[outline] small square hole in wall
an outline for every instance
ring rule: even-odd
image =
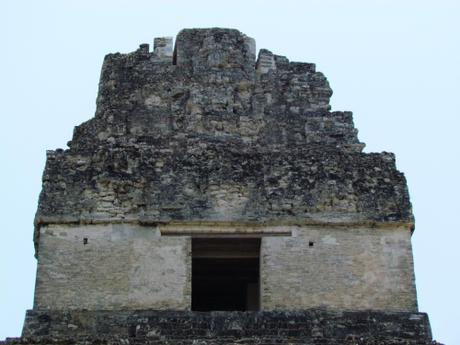
[[[88,244],[88,238],[83,238],[83,243],[84,245]]]
[[[314,242],[313,241],[309,241],[309,247],[313,247],[314,246]]]

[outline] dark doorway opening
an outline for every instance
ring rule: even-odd
[[[259,310],[259,267],[260,239],[256,238],[192,238],[192,311],[238,311]]]

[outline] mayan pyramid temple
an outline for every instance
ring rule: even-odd
[[[95,116],[75,128],[67,149],[49,150],[35,222],[34,241],[38,263],[33,310],[27,310],[22,337],[6,339],[2,344],[124,345],[299,344],[391,344],[420,345],[433,343],[427,314],[418,312],[411,242],[414,222],[405,176],[397,170],[393,153],[364,153],[350,112],[331,111],[330,98],[333,93],[325,76],[311,63],[293,62],[266,49],[256,50],[255,40],[234,29],[184,29],[174,38],[155,38],[152,51],[146,43],[133,53],[106,55],[102,68]]]

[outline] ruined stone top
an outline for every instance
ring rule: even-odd
[[[137,51],[127,54],[110,54],[105,57],[100,80],[95,117],[77,127],[67,150],[48,151],[36,221],[37,229],[43,224],[58,222],[135,221],[151,223],[175,221],[286,222],[308,222],[349,224],[363,222],[395,222],[412,223],[413,219],[405,178],[395,167],[394,155],[389,153],[363,153],[350,112],[331,112],[329,102],[332,92],[326,77],[310,63],[292,62],[265,49],[260,50],[256,60],[255,41],[235,29],[185,29],[178,34],[173,51],[172,38],[155,38],[153,52],[143,43]]]

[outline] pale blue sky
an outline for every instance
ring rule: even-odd
[[[1,72],[0,149],[1,164],[0,175],[0,223],[2,248],[0,252],[0,339],[19,335],[26,309],[31,308],[36,266],[32,246],[33,219],[40,190],[46,149],[64,148],[71,138],[73,127],[93,116],[100,69],[104,55],[110,52],[131,52],[144,42],[151,44],[154,36],[175,36],[180,29],[194,27],[233,27],[256,39],[258,49],[266,48],[295,61],[313,62],[327,76],[334,91],[332,102],[333,110],[352,110],[361,141],[367,144],[366,151],[390,151],[396,154],[398,168],[405,173],[408,180],[416,221],[413,245],[420,310],[429,313],[435,338],[450,345],[460,344],[460,273],[460,223],[459,188],[460,150],[459,140],[460,120],[460,1],[327,1],[166,1],[44,0],[38,1],[4,0],[0,3]]]

